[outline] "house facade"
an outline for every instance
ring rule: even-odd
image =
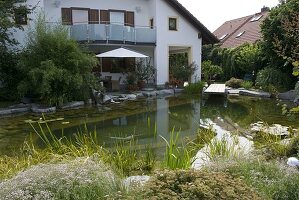
[[[33,20],[24,20],[24,31],[16,31],[14,36],[20,42],[20,46],[24,45],[25,41],[26,29],[31,26],[40,11],[44,12],[48,23],[62,22],[64,25],[69,27],[70,33],[70,37],[80,43],[87,44],[88,48],[97,54],[121,47],[125,47],[149,56],[151,62],[156,68],[156,77],[154,81],[156,85],[163,85],[169,81],[169,55],[177,53],[188,53],[188,63],[195,63],[198,67],[191,79],[192,82],[201,79],[201,52],[202,44],[207,43],[214,43],[218,41],[216,37],[206,28],[176,0],[71,0],[26,0],[29,7],[35,7],[35,11],[25,18]],[[118,70],[114,68],[114,63],[107,59],[101,59],[101,73],[105,76],[111,76],[113,80],[121,79],[122,74]],[[132,58],[121,61],[123,65],[132,62]]]

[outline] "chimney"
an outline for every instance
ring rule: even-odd
[[[261,12],[266,12],[270,11],[269,7],[264,6],[261,8]]]

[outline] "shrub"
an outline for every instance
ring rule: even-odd
[[[284,199],[291,200],[295,200],[299,199],[299,176],[297,175],[293,176],[288,176],[283,180],[281,184],[278,185],[275,192],[272,197],[275,200],[280,200]]]
[[[189,94],[201,94],[202,91],[204,86],[205,86],[205,83],[200,81],[198,82],[189,84],[189,85],[184,88],[184,93]]]
[[[253,85],[253,82],[251,81],[244,81],[241,83],[241,87],[245,88],[246,89],[251,89]]]
[[[202,71],[204,78],[206,82],[210,83],[212,79],[219,75],[222,75],[223,73],[223,71],[221,67],[217,65],[213,65],[211,61],[210,60],[208,61],[204,61],[202,64]]]
[[[145,185],[142,197],[148,199],[259,199],[256,193],[239,179],[233,177],[225,173],[219,172],[212,172],[200,171],[188,170],[186,171],[180,170],[178,171],[165,171],[157,172],[151,180]]]
[[[50,25],[46,24],[44,16],[40,16],[36,22],[34,29],[29,31],[28,36],[28,41],[27,46],[21,56],[20,65],[21,72],[23,76],[22,80],[18,83],[18,91],[20,95],[35,97],[46,103],[55,105],[74,100],[85,100],[89,98],[90,88],[99,89],[96,83],[96,79],[91,72],[92,68],[96,66],[98,61],[95,56],[88,53],[83,52],[75,41],[69,39],[68,31],[63,25]]]
[[[261,197],[264,199],[274,199],[278,192],[279,188],[283,189],[286,182],[290,182],[291,188],[286,192],[295,191],[295,185],[298,189],[298,179],[292,183],[290,177],[298,177],[298,172],[295,168],[291,168],[281,163],[274,161],[267,161],[261,157],[257,158],[250,157],[252,158],[247,158],[236,160],[233,163],[231,160],[227,161],[223,161],[211,164],[208,169],[212,171],[224,171],[228,173],[234,177],[239,177],[248,185],[256,189]],[[279,198],[282,199],[290,199],[288,198]],[[298,190],[294,193],[298,194]]]
[[[232,78],[224,84],[228,85],[227,86],[234,88],[240,88],[242,86],[243,80],[241,79],[237,79],[233,77],[234,78]]]
[[[41,164],[34,166],[27,170],[18,174],[13,178],[0,183],[1,190],[0,193],[1,199],[44,199],[101,199],[111,197],[117,193],[117,192],[122,190],[122,185],[118,178],[103,164],[95,159],[88,158],[78,158],[76,160],[64,163],[56,164]]]
[[[260,70],[257,74],[256,82],[256,86],[260,87],[264,90],[268,90],[269,86],[274,86],[279,91],[284,90],[289,88],[291,81],[287,74],[284,73],[277,69],[271,68],[267,68]]]

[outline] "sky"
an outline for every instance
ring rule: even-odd
[[[204,25],[212,32],[214,31],[226,21],[253,14],[259,12],[263,6],[271,7],[275,7],[280,2],[277,0],[177,0],[186,8]]]

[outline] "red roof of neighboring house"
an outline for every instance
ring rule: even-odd
[[[237,47],[245,43],[254,43],[262,38],[260,25],[268,15],[269,14],[268,10],[266,10],[262,11],[262,12],[236,19],[232,20],[226,22],[213,32],[220,41],[221,45],[221,47],[226,48],[230,48]]]

